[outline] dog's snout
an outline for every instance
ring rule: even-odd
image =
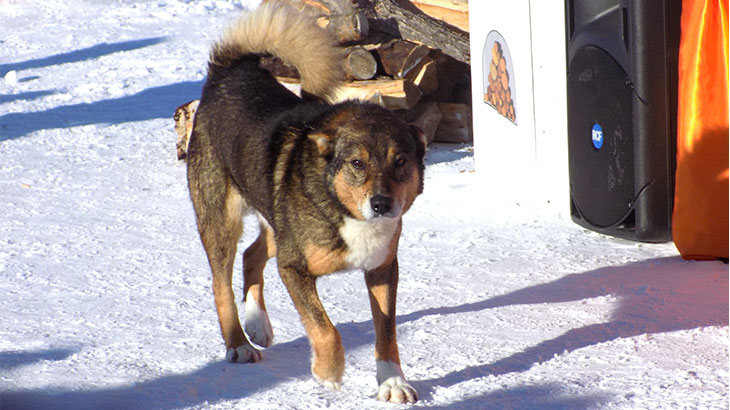
[[[384,215],[392,210],[393,204],[392,198],[382,195],[375,195],[370,199],[370,203],[372,210],[376,213],[380,215]]]

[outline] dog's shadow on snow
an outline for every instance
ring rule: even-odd
[[[526,371],[534,365],[551,359],[557,354],[626,337],[710,326],[728,326],[728,266],[719,262],[686,262],[677,257],[657,259],[566,276],[556,281],[530,287],[478,302],[416,311],[399,316],[399,323],[412,322],[431,315],[447,316],[484,311],[501,307],[577,301],[608,295],[617,296],[617,308],[608,322],[573,329],[559,336],[492,363],[477,364],[435,379],[411,380],[423,399],[431,399],[433,390],[484,376]],[[170,409],[244,398],[287,381],[310,375],[309,346],[305,336],[288,342],[274,345],[266,351],[264,362],[257,365],[237,365],[224,362],[214,362],[192,373],[167,376],[129,386],[96,390],[56,390],[48,389],[7,391],[2,394],[3,407],[16,409],[59,408],[94,409]],[[456,403],[446,408],[482,408],[488,402],[499,408],[501,403],[510,408],[590,408],[601,402],[610,401],[610,396],[561,397],[561,386],[547,384],[492,392]],[[347,352],[373,343],[372,322],[338,324]],[[15,362],[20,366],[36,358],[40,360],[61,360],[72,351],[21,355]],[[443,320],[444,326],[448,326],[449,320]]]
[[[245,398],[294,378],[300,378],[309,373],[309,347],[306,338],[300,338],[289,342],[275,345],[266,352],[264,362],[253,365],[232,364],[224,361],[213,362],[191,373],[170,375],[130,385],[97,389],[72,389],[54,388],[6,390],[0,394],[3,409],[23,410],[28,409],[122,410],[167,410]],[[4,362],[6,358],[12,359],[14,365],[8,365],[7,369],[29,364],[33,361],[64,360],[66,352],[36,352],[14,353],[0,357]]]
[[[435,379],[415,382],[417,389],[427,394],[435,387],[448,387],[464,381],[484,376],[526,371],[534,365],[547,361],[559,354],[621,338],[713,326],[728,326],[728,266],[721,262],[687,262],[678,257],[656,259],[565,276],[556,281],[526,288],[482,301],[451,307],[434,308],[410,313],[399,318],[400,323],[411,321],[430,315],[452,315],[518,305],[533,305],[578,301],[611,294],[618,298],[616,311],[612,312],[611,320],[603,323],[572,329],[554,339],[544,341],[525,350],[494,362],[471,366]]]

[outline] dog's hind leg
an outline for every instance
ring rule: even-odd
[[[191,196],[196,214],[198,228],[203,246],[206,252],[212,273],[214,297],[222,334],[226,348],[226,359],[231,362],[257,362],[261,360],[261,353],[252,346],[246,338],[241,327],[232,286],[232,273],[238,240],[241,235],[243,227],[242,218],[246,203],[243,198],[212,154],[212,150],[201,147],[200,152],[194,152],[199,146],[195,146],[188,162],[188,177]]]
[[[243,286],[245,305],[245,331],[251,341],[260,346],[269,347],[273,342],[273,330],[267,312],[264,301],[263,288],[264,284],[263,271],[268,260],[275,255],[276,249],[272,231],[266,222],[262,220],[259,237],[246,249],[243,255]]]

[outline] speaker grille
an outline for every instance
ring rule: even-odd
[[[574,212],[579,212],[577,216],[594,226],[602,228],[618,225],[630,216],[635,193],[634,180],[634,142],[632,116],[633,105],[633,88],[629,76],[609,54],[596,46],[587,45],[580,48],[570,63],[568,77],[568,112],[570,117],[568,126],[570,186]]]

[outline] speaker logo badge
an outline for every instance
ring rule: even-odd
[[[604,136],[602,128],[599,123],[595,123],[592,128],[591,136],[593,145],[598,151],[602,148],[604,141]]]
[[[487,36],[483,52],[482,68],[483,72],[484,102],[494,108],[498,113],[517,125],[515,94],[515,85],[514,70],[511,57],[506,42],[500,33],[493,30]]]

